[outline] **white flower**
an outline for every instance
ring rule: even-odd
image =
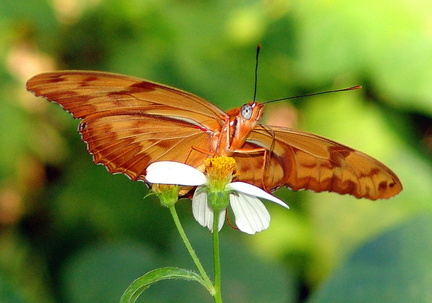
[[[206,175],[194,168],[188,165],[176,162],[168,161],[156,162],[148,166],[146,178],[149,183],[174,184],[188,186],[198,186],[194,194],[192,201],[192,208],[195,219],[202,225],[212,230],[213,226],[213,209],[208,205],[207,200],[208,195],[205,189],[208,182]],[[235,223],[239,230],[248,234],[254,234],[268,228],[270,223],[270,215],[263,203],[258,198],[266,199],[287,208],[289,208],[283,201],[259,188],[250,184],[242,182],[232,182],[226,185],[225,190],[229,191],[229,201],[235,216]],[[219,223],[218,228],[221,229],[225,220],[226,208],[219,214]]]

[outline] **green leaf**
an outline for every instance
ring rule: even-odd
[[[148,288],[155,283],[163,280],[174,279],[180,279],[190,281],[196,281],[206,287],[204,280],[196,273],[192,271],[184,269],[172,267],[164,267],[151,271],[147,273],[143,276],[135,280],[126,290],[122,296],[120,302],[125,303],[135,302],[139,296]]]
[[[334,274],[316,293],[310,302],[316,303],[322,302],[431,302],[432,296],[431,280],[432,276],[432,239],[431,235],[432,225],[432,216],[428,214],[421,214],[412,219],[369,242],[355,252],[349,260],[340,268]]]

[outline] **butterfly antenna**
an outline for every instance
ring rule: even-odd
[[[356,86],[340,89],[332,90],[321,92],[308,94],[295,96],[282,98],[263,102],[265,104],[279,101],[293,99],[307,97],[325,94],[339,92],[345,91],[354,90],[362,88],[361,84]]]
[[[254,91],[253,102],[257,101],[256,100],[257,91],[258,75],[258,70],[259,54],[261,47],[261,45],[259,44],[257,45],[256,56],[256,62],[254,76]]]

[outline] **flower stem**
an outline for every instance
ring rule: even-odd
[[[215,303],[222,303],[221,288],[221,273],[220,258],[219,237],[218,224],[219,220],[220,212],[215,211],[214,213],[213,224],[213,250],[214,266],[214,270],[215,292],[214,299]]]
[[[206,286],[206,287],[212,296],[216,296],[216,291],[210,279],[205,271],[190,242],[187,237],[185,232],[181,224],[177,213],[175,208],[175,204],[171,205],[173,206],[169,206],[169,209],[172,216],[177,229],[189,253],[199,272],[205,282]]]

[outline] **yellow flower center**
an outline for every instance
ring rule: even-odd
[[[213,211],[218,213],[227,207],[229,203],[230,190],[227,190],[226,187],[232,180],[235,176],[236,164],[234,158],[226,156],[216,156],[218,157],[207,158],[204,163],[205,167],[205,171],[207,176],[208,182],[206,187],[208,196],[208,203],[209,207],[213,209]]]
[[[206,174],[208,178],[209,182],[208,187],[213,191],[224,191],[227,184],[229,184],[232,180],[235,175],[236,165],[234,158],[226,156],[216,156],[218,157],[207,158],[204,163],[205,167]]]

